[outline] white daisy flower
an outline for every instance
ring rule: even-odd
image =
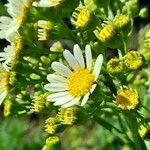
[[[24,19],[25,19],[26,15],[27,8],[30,8],[31,4],[32,4],[33,0],[8,0],[9,3],[6,4],[7,10],[10,15],[19,22],[21,23]]]
[[[41,0],[37,2],[33,2],[33,4],[32,5],[36,7],[53,7],[58,5],[62,3],[64,0]]]
[[[45,85],[45,89],[51,92],[54,92],[47,97],[48,101],[54,102],[54,106],[60,105],[65,108],[76,104],[80,104],[82,106],[86,103],[89,97],[89,96],[94,90],[96,86],[96,81],[99,75],[103,61],[103,56],[100,54],[97,58],[93,69],[92,66],[92,55],[90,45],[86,45],[85,50],[85,61],[82,52],[79,46],[75,45],[73,50],[74,56],[70,51],[66,50],[63,53],[63,55],[70,67],[70,68],[64,65],[59,62],[53,62],[51,66],[56,73],[47,75],[47,79],[50,83]]]
[[[8,92],[9,86],[8,88],[9,78],[8,74],[2,66],[0,63],[0,106],[6,97]]]
[[[19,25],[16,20],[13,20],[12,18],[4,16],[0,17],[0,39],[5,39],[10,42],[14,42],[15,39],[17,34],[18,34],[17,31],[19,27]]]

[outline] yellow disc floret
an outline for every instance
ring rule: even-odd
[[[112,60],[111,58],[107,64],[107,70],[108,72],[113,74],[114,73],[119,73],[123,71],[124,67],[123,62],[117,58],[112,58]]]
[[[108,22],[107,24],[103,24],[102,27],[103,28],[96,28],[98,29],[94,31],[95,36],[102,42],[106,42],[112,38],[116,32],[116,28],[113,24],[112,22]]]
[[[124,61],[126,65],[129,69],[131,69],[135,70],[142,66],[143,62],[143,60],[142,56],[139,52],[135,51],[129,51],[124,57]]]
[[[128,24],[129,20],[128,16],[124,15],[119,15],[118,17],[117,15],[113,21],[113,23],[116,27],[117,28],[121,28],[126,25]]]
[[[75,10],[78,12],[74,12],[73,15],[74,18],[73,23],[78,27],[83,28],[81,27],[86,27],[89,22],[91,18],[91,16],[90,12],[87,8],[83,6],[84,7],[80,7]]]
[[[76,112],[77,113],[76,107],[71,107],[67,108],[61,108],[58,114],[58,117],[62,124],[71,125],[73,125],[74,124],[76,120],[76,114],[77,116]]]
[[[47,94],[41,94],[43,95],[38,95],[34,97],[32,111],[35,112],[39,113],[40,112],[47,106],[46,95]]]
[[[56,133],[55,132],[57,128],[57,118],[53,117],[48,118],[45,122],[45,131],[49,133],[50,134]]]
[[[90,71],[88,69],[80,68],[76,70],[75,70],[69,78],[68,81],[68,88],[69,92],[72,96],[79,97],[84,95],[89,92],[91,88],[94,81],[94,75],[90,73]]]
[[[129,109],[134,109],[136,107],[139,102],[138,98],[139,99],[138,93],[134,90],[130,88],[123,88],[125,89],[120,89],[117,94],[115,102],[118,106],[119,107],[124,110],[128,109],[131,110]]]

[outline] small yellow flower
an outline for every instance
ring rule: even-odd
[[[77,7],[75,11],[72,16],[73,16],[72,21],[73,24],[78,27],[82,28],[87,26],[90,21],[91,17],[91,14],[89,10],[84,6],[80,6],[78,7]]]
[[[53,136],[46,139],[46,145],[41,149],[44,150],[56,150],[60,149],[60,140],[58,136]]]
[[[58,118],[59,118],[62,124],[71,125],[73,125],[74,124],[76,120],[76,114],[77,116],[76,112],[77,113],[76,107],[70,107],[68,108],[61,108],[58,114]]]
[[[112,22],[108,22],[104,24],[102,24],[102,28],[97,27],[97,28],[94,32],[95,36],[102,42],[106,42],[110,40],[114,35],[116,32],[116,28],[113,24]]]
[[[124,67],[124,65],[122,61],[117,58],[112,58],[112,60],[111,58],[107,64],[107,70],[108,72],[113,74],[114,73],[119,73],[123,71]]]
[[[139,97],[137,91],[133,89],[129,88],[125,87],[127,88],[120,89],[117,93],[117,95],[114,102],[118,105],[118,107],[124,110],[125,110],[129,109],[127,110],[134,109],[136,107],[139,102]]]
[[[48,118],[45,122],[45,131],[49,133],[50,134],[54,134],[57,128],[57,118],[53,117]]]
[[[136,70],[137,69],[143,65],[143,60],[142,56],[139,52],[135,51],[131,50],[133,51],[129,51],[124,57],[124,61],[127,67],[130,69]]]
[[[10,100],[6,100],[4,103],[4,115],[5,117],[9,116],[11,112],[12,102]]]
[[[117,28],[121,28],[128,24],[129,22],[129,17],[125,15],[119,15],[115,17],[113,21],[113,23],[116,27]]]
[[[150,140],[150,126],[146,126],[142,125],[140,127],[139,133],[141,137],[145,140]]]
[[[32,111],[39,113],[40,112],[47,106],[46,94],[43,94],[39,96],[40,95],[38,95],[34,97],[34,101]]]

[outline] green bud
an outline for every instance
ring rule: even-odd
[[[40,58],[42,62],[43,63],[47,65],[49,65],[51,61],[48,57],[45,56],[41,56]]]
[[[30,73],[30,78],[34,80],[40,80],[42,78],[40,76],[34,73],[32,73],[31,75]]]
[[[46,139],[46,145],[41,149],[44,150],[59,150],[61,146],[59,137],[57,136],[53,136]]]
[[[139,13],[139,16],[142,18],[147,18],[148,16],[148,8],[142,8]]]
[[[32,64],[36,64],[34,65],[38,64],[38,60],[35,58],[31,57],[27,56],[29,57],[24,57],[24,61],[25,60]]]

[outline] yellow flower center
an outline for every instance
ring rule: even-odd
[[[74,17],[76,18],[75,25],[79,27],[84,27],[88,25],[86,24],[88,24],[90,20],[90,15],[91,17],[90,12],[87,8],[81,8],[81,10],[79,10],[79,13],[74,13]]]
[[[116,97],[116,102],[115,102],[118,106],[119,107],[122,109],[126,110],[127,109],[134,109],[137,105],[139,101],[138,100],[139,97],[138,96],[137,92],[135,90],[128,88],[126,89],[121,89],[118,93]]]
[[[68,86],[69,92],[72,96],[79,97],[84,95],[89,92],[91,88],[94,81],[94,75],[90,73],[90,71],[88,69],[80,68],[76,70],[75,70],[69,78],[68,81]]]

